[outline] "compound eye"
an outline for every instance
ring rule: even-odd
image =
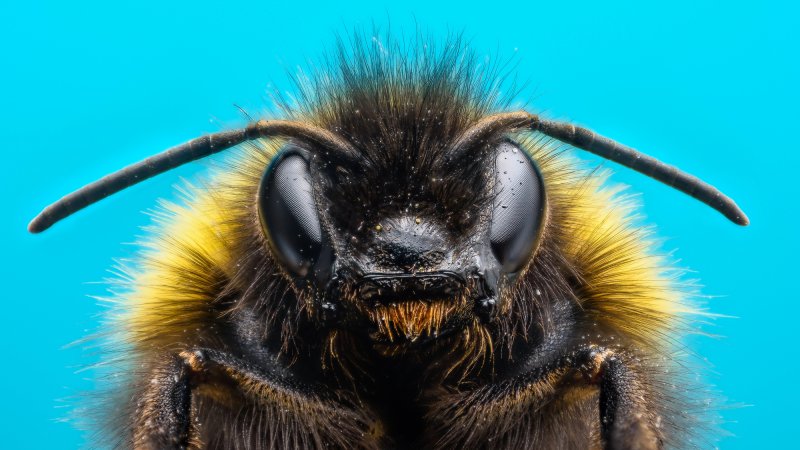
[[[495,182],[493,208],[490,229],[490,240],[492,251],[500,263],[505,273],[514,273],[520,271],[528,261],[537,243],[543,221],[545,204],[545,193],[542,177],[536,166],[527,153],[511,142],[505,142],[499,145],[495,165]]]
[[[258,195],[259,217],[275,255],[292,273],[305,277],[320,255],[322,243],[322,229],[315,200],[308,160],[303,150],[293,145],[287,145],[272,161],[262,177]]]

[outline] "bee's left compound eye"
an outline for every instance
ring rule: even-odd
[[[526,264],[536,246],[545,213],[545,190],[540,172],[527,153],[511,142],[504,142],[499,146],[495,166],[495,189],[490,230],[490,240],[492,251],[502,266],[504,273],[514,273],[520,271]]]
[[[262,178],[258,196],[260,221],[266,232],[275,256],[279,258],[287,269],[300,276],[306,276],[320,254],[323,240],[322,229],[317,209],[308,160],[300,148],[289,145],[271,162]]]

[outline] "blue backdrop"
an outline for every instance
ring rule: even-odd
[[[103,295],[104,286],[91,284],[107,277],[113,258],[130,256],[136,248],[129,244],[149,220],[143,213],[161,197],[175,198],[171,185],[205,171],[205,164],[194,164],[140,185],[81,213],[38,237],[25,234],[26,223],[46,204],[85,183],[188,138],[243,123],[234,103],[261,111],[268,86],[289,87],[286,76],[332,43],[334,33],[374,23],[409,35],[418,26],[442,37],[450,30],[464,30],[478,52],[489,58],[517,56],[519,77],[530,81],[521,99],[549,117],[573,120],[705,178],[736,199],[753,220],[750,228],[739,228],[704,206],[643,176],[618,168],[615,178],[641,193],[648,222],[656,223],[670,250],[703,281],[711,311],[733,317],[713,320],[704,330],[721,337],[692,337],[689,343],[713,365],[709,379],[734,407],[722,411],[730,435],[720,441],[720,448],[784,448],[795,444],[798,360],[795,347],[799,309],[796,294],[797,217],[798,113],[798,9],[789,2],[721,2],[677,0],[661,5],[648,2],[514,2],[454,2],[442,6],[430,1],[331,3],[288,2],[198,1],[68,2],[35,0],[0,4],[0,148],[4,159],[0,185],[7,212],[0,223],[2,240],[3,306],[0,428],[6,448],[76,448],[83,442],[80,433],[59,420],[67,413],[62,399],[93,384],[89,375],[76,370],[94,359],[90,353],[64,346],[97,328],[100,306],[87,295]]]

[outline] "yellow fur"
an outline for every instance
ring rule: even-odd
[[[623,195],[624,186],[607,183],[610,171],[581,169],[582,163],[548,146],[529,141],[528,147],[543,173],[548,197],[550,216],[545,233],[551,233],[557,236],[563,252],[581,276],[586,287],[580,300],[582,308],[600,324],[617,331],[645,346],[661,346],[669,331],[680,325],[686,315],[699,313],[686,302],[687,292],[676,283],[677,272],[658,251],[650,237],[652,228],[639,225],[636,213],[638,205],[630,196]]]

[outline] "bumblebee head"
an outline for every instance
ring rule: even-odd
[[[730,198],[697,178],[586,129],[568,123],[545,120],[524,111],[494,114],[452,125],[437,119],[420,134],[416,116],[411,124],[371,122],[376,130],[359,124],[359,133],[334,123],[321,126],[301,121],[257,121],[244,128],[200,137],[110,175],[68,195],[43,210],[29,225],[29,231],[39,232],[75,212],[111,194],[170,169],[249,140],[281,137],[287,142],[266,167],[255,200],[263,236],[316,324],[328,330],[361,333],[381,350],[392,351],[439,340],[461,329],[471,350],[492,347],[488,323],[500,322],[493,330],[510,330],[509,301],[515,280],[531,264],[547,215],[547,188],[535,163],[511,138],[522,133],[538,132],[620,163],[682,191],[715,208],[737,224],[747,225],[747,217]],[[443,114],[441,119],[464,116]]]
[[[510,313],[514,284],[545,255],[548,222],[547,184],[525,148],[517,144],[528,134],[538,133],[627,166],[702,201],[742,226],[749,220],[731,199],[706,183],[667,164],[571,123],[547,120],[525,111],[495,112],[506,108],[494,100],[493,82],[457,45],[409,59],[403,51],[386,56],[383,47],[356,48],[353,58],[343,54],[340,70],[322,73],[300,90],[300,104],[287,109],[286,120],[258,120],[243,128],[199,137],[116,172],[68,195],[43,210],[29,225],[30,232],[41,232],[67,216],[125,188],[176,167],[249,141],[263,139],[284,144],[264,168],[259,164],[249,186],[259,186],[256,196],[250,192],[235,205],[247,204],[246,215],[237,218],[248,227],[248,244],[263,238],[255,252],[266,255],[259,263],[273,275],[271,256],[283,270],[279,277],[290,281],[314,323],[328,329],[359,333],[374,345],[396,347],[438,341],[459,331],[480,335],[494,324],[500,335]],[[251,281],[256,276],[249,272],[243,276]]]
[[[534,253],[545,216],[545,192],[541,174],[527,153],[509,139],[488,139],[470,150],[444,145],[404,152],[363,147],[354,153],[355,158],[331,158],[323,152],[313,152],[296,143],[286,144],[268,167],[262,179],[258,196],[259,216],[274,255],[299,285],[314,290],[314,306],[324,322],[357,331],[380,343],[423,343],[454,332],[478,319],[489,322],[504,311],[502,291],[514,281]],[[374,160],[368,156],[381,152],[385,157]]]

